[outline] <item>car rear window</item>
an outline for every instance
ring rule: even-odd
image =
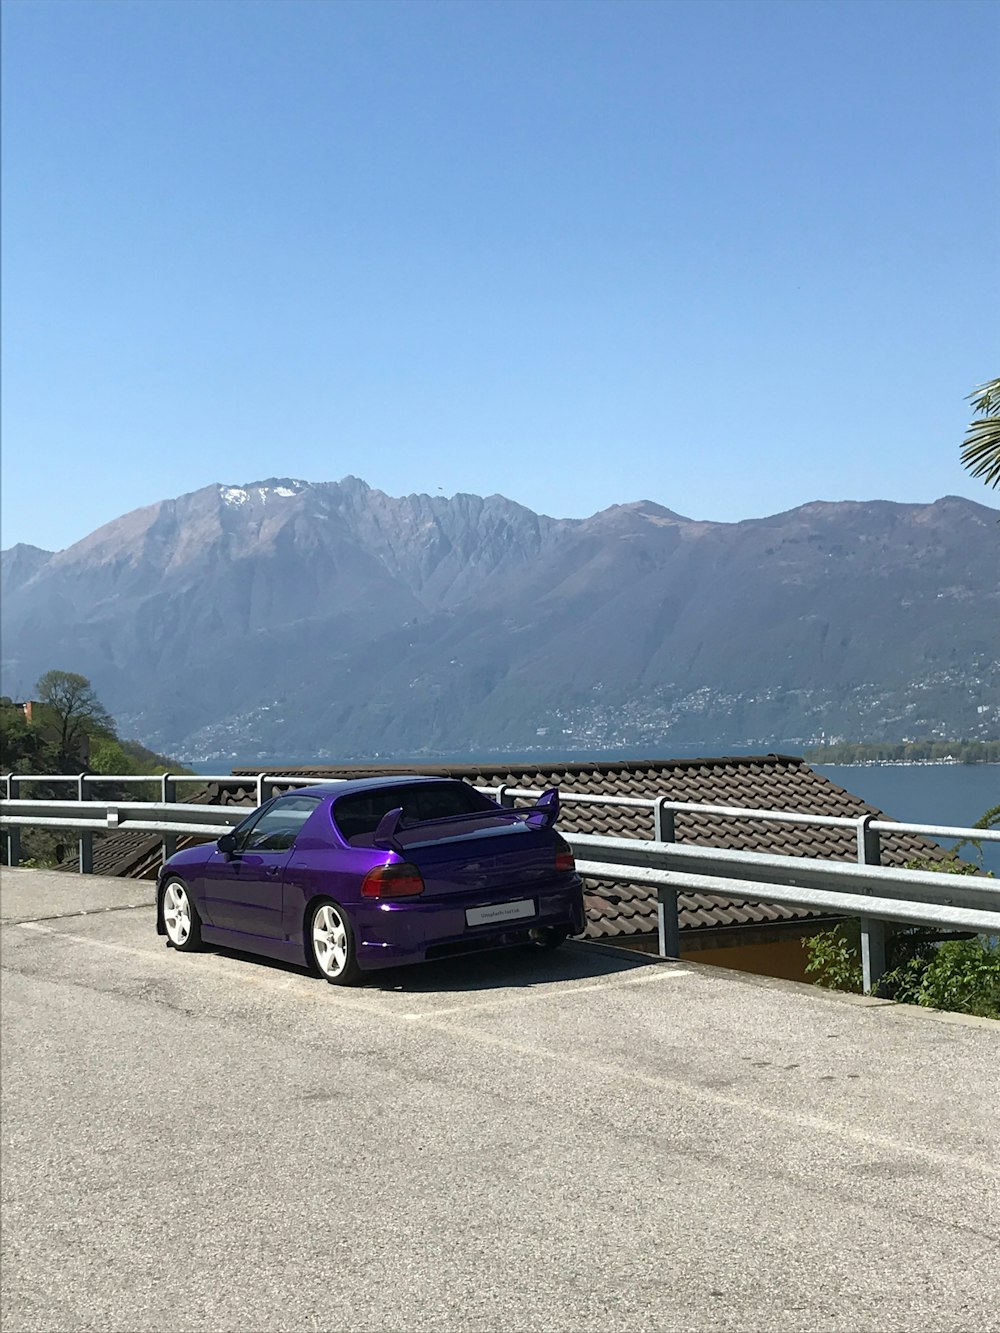
[[[333,804],[333,818],[343,837],[350,842],[371,837],[383,817],[391,810],[402,807],[404,822],[422,822],[495,809],[495,804],[469,784],[459,781],[384,787],[346,795]]]

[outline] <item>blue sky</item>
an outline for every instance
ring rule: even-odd
[[[500,492],[551,515],[578,515],[643,497],[695,517],[728,520],[774,513],[814,499],[930,500],[949,492],[996,504],[1000,496],[963,472],[957,459],[972,386],[1000,372],[997,250],[1000,5],[985,3],[458,3],[48,2],[9,0],[4,6],[3,541],[62,548],[124,511],[209,484],[281,476],[330,481],[352,473],[389,492]]]

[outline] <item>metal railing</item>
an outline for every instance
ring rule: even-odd
[[[71,785],[76,787],[78,803],[88,800],[87,789],[101,786],[150,784],[159,786],[161,803],[167,805],[177,801],[177,788],[183,784],[199,787],[212,786],[253,791],[258,806],[271,796],[276,788],[316,784],[316,777],[291,777],[261,773],[255,776],[178,774],[167,773],[160,775],[110,775],[91,773],[47,775],[9,773],[0,777],[7,800],[18,799],[25,784]],[[81,826],[51,823],[42,826],[79,828],[78,858],[80,873],[91,873],[93,869],[93,832],[99,828],[106,832],[105,824],[91,825],[88,821]],[[19,826],[13,824],[8,831],[8,848],[7,865],[17,865],[20,859]],[[176,836],[192,830],[176,827],[166,832],[162,840],[164,860],[176,850]],[[161,831],[157,829],[143,829],[133,822],[131,826],[135,832]]]
[[[670,817],[678,813],[710,814],[717,817],[755,819],[767,822],[846,828],[856,828],[864,819],[873,833],[889,832],[918,834],[930,837],[953,837],[968,841],[1000,841],[1000,830],[983,830],[961,827],[896,821],[866,816],[861,817],[820,815],[806,812],[714,805],[676,801],[663,797],[629,797],[567,792],[560,788],[560,803],[588,803],[648,809],[653,813],[654,832],[658,823],[669,823]],[[502,785],[498,787],[478,787],[480,791],[497,796],[501,804],[514,804],[514,798],[538,799],[544,789],[519,788]]]
[[[675,844],[677,813],[705,814],[717,817],[853,830],[856,838],[856,860],[861,867],[908,878],[924,872],[902,871],[880,867],[882,833],[908,833],[931,837],[953,837],[961,840],[1000,842],[1000,830],[983,830],[878,819],[871,815],[852,817],[674,801],[664,797],[617,797],[560,791],[560,801],[621,805],[651,810],[654,844],[668,858],[657,860],[651,851],[641,863],[641,879],[635,873],[637,862],[626,851],[615,865],[607,860],[578,862],[582,873],[625,882],[644,882],[657,889],[659,945],[661,956],[680,956],[677,889],[730,898],[784,902],[788,905],[860,916],[863,989],[869,994],[886,968],[886,922],[976,929],[965,919],[930,919],[927,900],[905,910],[896,895],[891,916],[868,888],[853,896],[839,887],[854,868],[849,863],[821,861],[810,863],[835,872],[812,880],[811,888],[800,869],[804,857],[761,858],[757,853],[725,853],[736,874],[726,879],[703,873],[714,849],[683,845],[683,853]],[[754,860],[761,869],[763,860],[791,865],[791,878],[782,883],[764,877],[770,888],[766,894],[746,890]],[[515,798],[537,799],[541,790],[503,785],[489,790],[504,805],[515,805]],[[932,873],[936,904],[949,911],[956,900],[943,892],[940,875]],[[575,852],[594,844],[588,835],[566,835]],[[630,849],[639,843],[635,839],[607,840]],[[998,933],[1000,915],[991,918],[987,933]],[[995,892],[996,911],[1000,912],[1000,885]]]
[[[72,784],[77,786],[80,800],[85,800],[86,787],[112,784],[119,785],[147,784],[160,786],[164,802],[176,800],[176,788],[181,784],[250,789],[255,791],[258,806],[268,799],[276,787],[287,786],[316,785],[326,780],[314,777],[261,774],[252,776],[183,774],[121,775],[90,773],[63,775],[9,773],[0,776],[7,797],[12,798],[17,796],[22,785],[27,783],[58,784]]]
[[[680,953],[678,893],[692,892],[741,901],[777,902],[810,910],[860,917],[864,990],[871,991],[885,968],[885,924],[891,922],[1000,934],[1000,884],[987,879],[881,866],[881,833],[912,833],[1000,843],[1000,830],[981,830],[883,820],[867,815],[857,818],[672,801],[666,798],[608,796],[560,791],[560,801],[650,810],[653,840],[565,833],[582,875],[614,882],[644,884],[656,890],[660,955],[677,958]],[[176,785],[185,782],[252,790],[260,805],[276,789],[318,784],[323,778],[261,774],[255,777],[176,775],[149,777],[102,775],[7,775],[7,798],[0,801],[0,824],[8,835],[8,865],[18,864],[20,827],[68,828],[80,834],[80,871],[93,870],[93,833],[117,830],[162,834],[164,858],[173,853],[178,835],[211,837],[234,827],[246,817],[247,807],[176,803]],[[677,812],[849,829],[856,835],[856,863],[737,851],[674,841]],[[83,794],[87,785],[128,782],[160,782],[161,802],[88,801]],[[20,799],[20,786],[28,782],[77,783],[78,800]],[[506,786],[477,788],[513,808],[518,798],[537,799],[541,790]]]

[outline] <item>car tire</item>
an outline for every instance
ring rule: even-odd
[[[179,951],[196,951],[202,947],[201,918],[191,898],[189,889],[181,880],[173,878],[166,881],[161,890],[159,909],[167,939],[167,945]]]
[[[349,917],[342,907],[330,899],[322,899],[314,905],[308,916],[306,931],[306,946],[309,962],[318,975],[334,985],[357,985],[362,979],[362,972],[357,961],[355,934]]]
[[[532,946],[536,949],[547,952],[552,951],[560,947],[568,937],[570,931],[566,928],[552,927],[540,927],[530,931]]]

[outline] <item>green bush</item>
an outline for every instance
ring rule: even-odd
[[[77,836],[72,830],[64,829],[57,830],[25,827],[21,829],[20,848],[20,864],[22,868],[35,869],[53,868],[64,863],[73,861],[77,854]]]
[[[936,1009],[1000,1019],[1000,947],[977,938],[944,942],[933,948],[928,955],[918,954],[883,977],[880,988],[898,1002],[916,1004]]]
[[[860,948],[860,920],[852,919],[829,930],[804,939],[803,943],[807,956],[805,971],[815,984],[825,988],[861,994],[863,987],[863,979]]]
[[[936,1009],[1000,1019],[1000,947],[979,937],[959,939],[924,930],[899,930],[886,941],[891,966],[878,982],[877,994],[885,998]],[[861,994],[863,984],[860,951],[860,922],[855,919],[802,941],[808,957],[805,970],[816,985],[831,989]]]
[[[943,1010],[1000,1019],[1000,948],[995,941],[912,927],[889,932],[886,943],[888,969],[879,981],[876,994],[898,1001]],[[807,956],[805,971],[816,986],[860,994],[863,989],[859,920],[853,919],[803,940]],[[959,842],[944,860],[921,859],[908,862],[906,868],[964,875],[983,874],[979,867],[955,855]],[[983,815],[973,827],[979,829],[996,828],[1000,822],[1000,807],[994,807]],[[978,851],[982,850],[974,839],[967,839]]]

